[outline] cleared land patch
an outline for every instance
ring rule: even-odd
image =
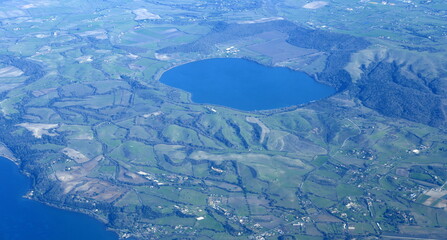
[[[9,67],[0,68],[0,77],[18,77],[22,75],[23,73],[24,72],[17,68],[12,66],[7,66]]]
[[[148,20],[157,19],[161,19],[161,17],[159,15],[151,13],[146,9],[142,8],[138,9],[131,11],[136,15],[135,20]]]
[[[313,1],[315,2],[311,2],[304,5],[303,8],[310,9],[317,9],[325,6],[329,4],[328,2],[322,1]]]
[[[63,153],[71,159],[77,162],[78,163],[83,163],[89,161],[89,158],[85,156],[85,155],[78,151],[74,149],[70,148],[64,148],[62,151]]]
[[[42,138],[42,135],[55,136],[59,134],[51,132],[49,131],[56,128],[60,125],[56,124],[46,124],[28,123],[23,123],[15,125],[23,127],[32,132],[33,136],[37,138]]]

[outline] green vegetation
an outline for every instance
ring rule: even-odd
[[[389,236],[445,239],[447,228],[447,162],[445,103],[446,94],[445,37],[442,1],[386,1],[376,4],[372,1],[349,0],[303,8],[310,1],[298,0],[259,1],[180,1],[170,4],[159,1],[68,1],[61,2],[37,2],[27,5],[8,2],[0,7],[0,83],[1,141],[21,160],[20,167],[34,178],[34,199],[61,207],[89,213],[105,222],[122,237],[173,239],[177,238],[206,239],[363,239]],[[189,93],[160,84],[157,79],[169,68],[192,61],[216,57],[244,57],[264,64],[285,66],[308,73],[319,81],[337,87],[338,93],[330,98],[300,106],[259,112],[244,112],[229,108],[191,103]],[[136,9],[145,9],[152,14],[142,14]]]

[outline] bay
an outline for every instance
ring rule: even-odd
[[[0,239],[3,240],[100,240],[118,240],[117,234],[106,230],[105,225],[93,218],[83,214],[78,213],[55,208],[46,205],[32,200],[26,199],[22,197],[30,189],[30,179],[21,174],[17,166],[7,159],[0,158]]]

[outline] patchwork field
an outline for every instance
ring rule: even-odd
[[[57,206],[87,213],[102,220],[122,238],[149,239],[369,239],[380,238],[443,239],[447,230],[447,191],[446,86],[444,3],[440,1],[319,1],[289,0],[267,1],[143,1],[69,1],[5,1],[0,8],[0,120],[2,125],[0,155],[17,159],[21,169],[33,178],[34,199]],[[265,111],[246,111],[192,102],[190,93],[161,84],[158,80],[162,74],[172,68],[192,61],[222,57],[245,58],[270,66],[283,66],[305,72],[316,80],[338,89],[334,96],[308,104]]]

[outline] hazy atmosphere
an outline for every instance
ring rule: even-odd
[[[308,239],[447,239],[447,27],[446,23],[447,5],[444,0],[328,0],[324,1],[294,0],[32,0],[0,0],[0,236],[1,240],[66,240],[233,239],[279,240]]]

